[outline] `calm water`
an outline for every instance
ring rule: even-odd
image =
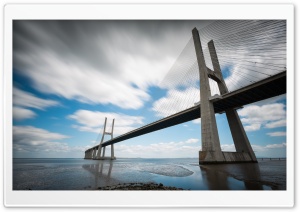
[[[90,190],[109,185],[115,185],[121,183],[143,182],[145,183],[149,182],[162,183],[167,186],[173,186],[185,189],[198,190],[285,190],[286,168],[286,161],[261,161],[257,164],[238,164],[199,166],[197,159],[125,159],[119,158],[114,161],[107,161],[76,159],[13,159],[13,190]]]

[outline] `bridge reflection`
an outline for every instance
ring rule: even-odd
[[[99,163],[93,164],[86,164],[82,165],[82,168],[94,175],[94,183],[93,188],[96,188],[113,184],[115,181],[111,176],[112,171],[113,167],[113,161],[109,160],[111,161],[96,161]]]
[[[82,168],[90,173],[90,181],[91,189],[96,189],[100,187],[111,186],[126,183],[131,183],[135,182],[146,183],[148,182],[161,183],[168,186],[173,186],[189,190],[270,190],[275,188],[263,184],[266,178],[262,177],[260,163],[223,164],[207,165],[203,165],[199,166],[188,163],[183,166],[193,172],[194,174],[183,177],[175,176],[170,174],[179,172],[182,168],[176,163],[168,163],[165,161],[156,161],[154,162],[149,160],[144,161],[140,160],[130,160],[119,163],[115,161],[94,161],[90,163],[82,165]],[[146,169],[153,166],[157,169],[168,169],[169,176],[164,174],[154,173]]]
[[[232,177],[238,180],[244,184],[245,190],[262,190],[266,189],[261,182],[261,175],[259,165],[255,163],[246,164],[218,164],[209,166],[201,165],[200,168],[201,174],[204,182],[208,187],[209,190],[233,190],[237,187],[236,182],[232,182],[229,177]]]

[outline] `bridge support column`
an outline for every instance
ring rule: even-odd
[[[112,144],[111,147],[111,158],[115,158],[114,155],[114,144]]]
[[[93,149],[93,153],[92,157],[93,159],[96,158],[96,154],[97,150],[96,148]]]
[[[257,162],[257,160],[249,141],[243,126],[239,117],[235,109],[232,109],[225,111],[233,139],[235,147],[237,152],[241,152],[248,153],[251,159],[251,161],[256,162]]]
[[[237,113],[236,109],[229,109],[225,111],[231,132],[237,153],[248,153],[249,156],[252,162],[257,162],[257,160],[249,141],[243,126],[239,117]],[[228,93],[228,89],[223,78],[223,77],[217,55],[213,40],[211,40],[208,44],[208,46],[215,74],[218,76],[219,80],[217,83],[221,94],[224,95],[222,94]]]
[[[91,159],[90,155],[90,151],[88,150],[86,150],[85,153],[85,158],[83,159]]]
[[[214,70],[212,72],[206,65],[198,31],[195,27],[192,32],[193,36],[199,70],[200,82],[200,97],[201,123],[202,151],[199,151],[199,164],[222,163],[258,162],[257,160],[236,110],[233,108],[225,111],[227,117],[234,142],[237,152],[222,152],[221,150],[215,115],[213,104],[209,99],[211,93],[208,78],[208,76],[217,82],[221,95],[228,93],[228,90],[222,75],[213,40],[208,43],[209,50]]]
[[[106,132],[106,128],[107,118],[105,117],[104,127],[103,131],[102,138],[99,145],[97,155],[94,159],[100,160],[111,159],[109,160],[114,160],[116,159],[114,155],[114,148],[112,143],[111,148],[111,156],[109,157],[105,157],[105,154],[106,146],[103,147],[102,145],[103,141],[104,141],[104,137],[106,134],[111,135],[111,139],[113,139],[114,120],[114,118],[112,122],[112,127],[111,132]],[[103,153],[102,151],[102,147],[103,149]],[[102,153],[102,157],[101,155],[101,151]]]
[[[103,152],[102,157],[106,156],[105,155],[105,153],[106,147],[103,147]]]
[[[208,163],[221,163],[226,161],[223,155],[221,150],[215,115],[213,103],[208,100],[211,95],[208,78],[206,65],[200,40],[200,37],[197,29],[195,27],[192,32],[193,33],[193,37],[197,59],[199,69],[200,81],[200,96],[201,106],[200,104],[201,110],[201,124],[202,146],[202,151],[199,151],[199,164]]]
[[[87,150],[85,153],[85,158],[83,159],[92,159],[92,158],[90,150]]]

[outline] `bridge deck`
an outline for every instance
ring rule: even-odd
[[[286,93],[286,71],[280,73],[265,79],[242,88],[226,94],[222,95],[222,99],[217,99],[213,102],[215,113],[221,113],[228,109],[232,108],[236,108],[259,101],[277,96]],[[107,141],[102,144],[103,147],[145,134],[189,121],[200,118],[200,105],[198,105],[159,120],[119,136],[111,140]],[[99,148],[99,144],[89,149]]]

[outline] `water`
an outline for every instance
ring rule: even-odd
[[[286,165],[286,161],[261,161],[257,164],[235,164],[198,166],[198,159],[126,159],[119,158],[113,161],[105,160],[107,161],[76,159],[54,159],[13,159],[13,190],[93,190],[101,187],[126,183],[146,183],[151,182],[158,183],[162,183],[166,186],[173,186],[189,190],[286,190],[286,175],[285,170]]]

